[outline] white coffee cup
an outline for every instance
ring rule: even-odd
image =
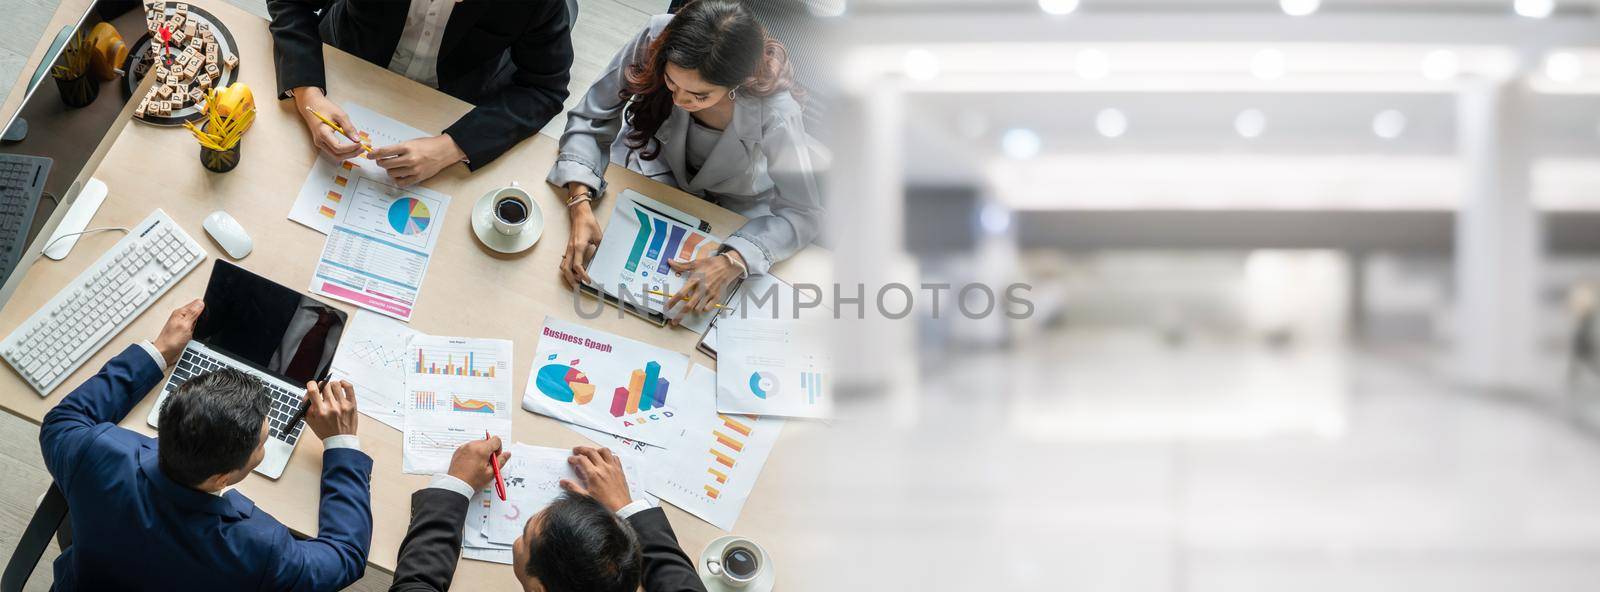
[[[532,196],[522,189],[514,180],[511,185],[495,191],[491,207],[491,217],[493,226],[497,232],[509,236],[515,236],[525,231],[536,214]]]
[[[768,567],[768,557],[765,551],[753,541],[745,538],[736,538],[726,544],[717,556],[706,560],[706,568],[708,572],[717,577],[725,584],[734,588],[742,588],[756,581]]]

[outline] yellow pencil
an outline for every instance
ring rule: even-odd
[[[672,295],[656,290],[647,290],[647,293],[654,295],[661,296],[670,299]],[[713,304],[712,307],[720,309],[735,310],[731,307],[720,304]]]
[[[353,142],[358,143],[366,152],[370,152],[374,149],[369,144],[355,137],[343,129],[329,118],[309,107],[305,109],[312,113],[323,123]]]

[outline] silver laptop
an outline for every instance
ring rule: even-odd
[[[192,339],[180,356],[146,421],[153,427],[158,427],[160,411],[168,396],[187,381],[199,375],[224,368],[233,368],[259,378],[267,387],[271,401],[268,416],[269,433],[264,460],[254,471],[273,479],[280,477],[304,428],[304,421],[292,421],[302,401],[307,381],[325,381],[347,317],[344,312],[225,261],[216,260],[204,298],[205,308],[196,325]]]

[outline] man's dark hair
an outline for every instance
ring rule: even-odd
[[[633,529],[622,519],[591,497],[567,492],[538,515],[538,535],[531,542],[526,572],[542,583],[547,592],[635,592],[640,585],[642,566],[641,548]]]
[[[225,369],[194,377],[187,381],[166,399],[160,412],[158,456],[160,469],[168,478],[193,488],[212,476],[236,470],[244,466],[263,439],[262,427],[269,409],[269,401],[266,386],[256,378],[234,369]]]

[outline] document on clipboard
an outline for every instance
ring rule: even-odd
[[[675,294],[686,283],[686,277],[670,268],[671,260],[692,260],[714,256],[723,242],[709,232],[711,226],[704,221],[632,190],[625,190],[619,195],[600,244],[586,271],[594,284],[579,285],[580,290],[659,326],[665,326],[671,318],[665,308],[668,298],[659,294]],[[710,312],[685,316],[682,325],[698,333],[704,333],[716,316],[717,308]]]

